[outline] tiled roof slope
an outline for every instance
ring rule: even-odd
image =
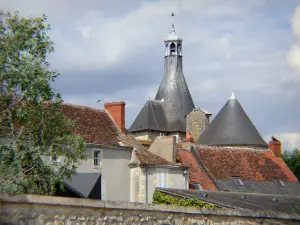
[[[83,137],[86,142],[91,143],[101,144],[118,145],[118,130],[114,123],[109,116],[104,110],[95,109],[87,106],[68,104],[65,103],[61,105],[60,110],[67,116],[76,122],[75,132],[79,134]]]
[[[232,179],[232,177],[237,176],[245,180],[272,180],[277,179],[287,181],[298,181],[294,174],[290,170],[286,165],[281,158],[275,157],[271,150],[266,149],[264,150],[257,150],[253,148],[231,147],[220,147],[205,146],[201,147],[195,147],[195,150],[201,161],[211,176],[215,179]]]
[[[136,157],[140,164],[147,165],[162,165],[177,166],[181,166],[185,167],[185,165],[182,165],[177,163],[171,162],[157,155],[150,152],[134,138],[134,136],[130,134],[119,134],[118,138],[120,142],[125,145],[134,147],[137,151],[136,152]]]
[[[106,111],[93,108],[86,106],[70,104],[65,103],[61,105],[60,111],[70,118],[76,122],[75,132],[79,134],[83,137],[86,142],[98,144],[117,145],[121,144],[127,146],[134,147],[137,151],[137,158],[141,164],[156,165],[182,165],[170,162],[159,156],[147,151],[145,147],[140,144],[131,134],[125,134],[120,132],[112,119]]]
[[[200,184],[204,190],[211,190],[213,191],[217,189],[212,181],[203,170],[199,165],[195,158],[193,156],[191,150],[179,149],[176,154],[176,161],[180,163],[184,163],[188,165],[189,167],[188,171],[189,177],[189,182],[191,183],[196,182]]]

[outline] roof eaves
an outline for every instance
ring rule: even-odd
[[[132,151],[133,149],[133,147],[129,146],[114,145],[106,144],[102,144],[90,143],[86,143],[87,147],[91,147],[102,148],[110,149],[125,150]]]
[[[186,165],[179,165],[173,164],[175,165],[169,164],[154,164],[140,163],[139,165],[150,168],[162,168],[177,169],[186,169],[189,167]]]

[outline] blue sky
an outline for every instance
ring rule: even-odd
[[[184,73],[196,106],[203,108],[216,115],[230,96],[233,88],[236,92],[236,96],[267,142],[272,134],[282,140],[285,148],[300,147],[300,52],[300,15],[299,0],[253,0],[249,1],[231,0],[227,1],[217,0],[160,0],[154,1],[124,0],[91,0],[87,1],[29,0],[12,0],[8,1],[0,0],[1,6],[5,9],[18,9],[23,16],[34,16],[43,13],[47,15],[52,28],[50,35],[56,44],[56,52],[49,57],[52,68],[59,71],[61,75],[54,86],[62,95],[67,102],[87,105],[103,109],[103,105],[96,102],[100,99],[104,102],[122,100],[126,102],[126,124],[128,128],[148,98],[154,98],[163,74],[164,38],[168,35],[171,28],[170,12],[175,11],[175,26],[177,34],[183,37]]]

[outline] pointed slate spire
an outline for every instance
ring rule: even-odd
[[[232,95],[227,102],[216,116],[212,122],[202,134],[196,142],[198,144],[211,145],[234,146],[248,146],[267,147],[267,143],[263,139],[258,131],[249,118],[239,102],[235,96],[233,91]]]
[[[166,52],[165,56],[164,69],[164,75],[155,98],[156,100],[160,100],[164,99],[164,113],[165,111],[167,130],[170,131],[177,131],[186,132],[186,124],[185,117],[189,112],[195,108],[194,104],[183,73],[182,58],[182,39],[175,34],[174,24],[172,21],[172,28],[171,33],[165,40]],[[172,12],[172,18],[174,15]]]
[[[128,131],[132,132],[136,132],[144,130],[150,130],[163,131],[168,133],[171,132],[177,132],[186,133],[186,115],[195,108],[194,104],[183,73],[182,58],[182,43],[183,39],[176,35],[173,18],[172,20],[172,29],[168,37],[164,40],[165,44],[164,73],[162,80],[155,98],[155,100],[159,101],[162,108],[153,111],[152,108],[157,108],[152,103],[146,104]],[[172,18],[174,17],[174,13],[171,14]]]

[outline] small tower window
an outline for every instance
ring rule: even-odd
[[[168,44],[166,44],[165,47],[165,53],[167,56],[168,52]]]
[[[173,42],[170,46],[170,55],[175,55],[176,53],[176,47],[174,43]]]
[[[181,55],[181,46],[182,45],[178,44],[177,51],[178,55]]]

